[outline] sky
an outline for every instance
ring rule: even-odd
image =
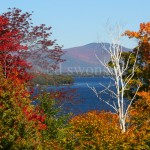
[[[150,0],[0,0],[0,13],[6,12],[8,7],[12,8],[15,7],[20,9],[24,12],[34,12],[32,16],[32,20],[35,25],[45,24],[52,27],[51,31],[52,33],[52,39],[56,39],[58,44],[64,46],[64,48],[68,48],[73,47],[85,45],[94,42],[111,42],[110,38],[106,32],[108,27],[105,25],[114,26],[119,23],[123,31],[127,30],[138,31],[140,23],[146,22],[150,21]],[[126,38],[125,37],[121,44],[129,48],[133,48],[137,43],[137,41]]]

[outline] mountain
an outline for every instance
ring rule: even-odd
[[[63,57],[67,60],[61,64],[60,65],[60,69],[57,71],[60,73],[66,72],[71,73],[83,73],[83,72],[87,73],[92,72],[92,73],[101,72],[105,69],[104,68],[100,62],[96,57],[96,54],[100,60],[103,61],[108,62],[110,59],[109,53],[104,50],[103,46],[105,46],[106,49],[109,49],[110,44],[108,43],[92,43],[81,46],[65,49],[64,48],[65,53]],[[123,51],[129,51],[130,49],[123,47],[122,46]]]

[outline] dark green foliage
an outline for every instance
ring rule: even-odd
[[[66,114],[64,113],[62,107],[61,109],[61,104],[54,98],[56,93],[51,94],[53,93],[42,92],[38,97],[39,104],[35,107],[38,107],[43,110],[44,114],[46,114],[46,117],[45,122],[47,126],[46,130],[43,131],[43,140],[51,140],[53,139],[58,140],[59,138],[60,132],[62,132],[68,125],[67,126],[67,121],[69,118],[71,114]]]
[[[73,83],[74,81],[73,82],[73,77],[69,75],[57,75],[41,74],[36,74],[34,73],[33,75],[34,77],[31,82],[31,84],[36,85],[36,84],[45,85],[69,85]]]

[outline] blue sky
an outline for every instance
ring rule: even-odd
[[[111,42],[109,38],[105,32],[106,30],[106,24],[108,20],[111,25],[113,25],[118,22],[122,22],[124,30],[131,30],[138,31],[140,22],[146,22],[150,21],[150,0],[0,0],[0,13],[6,12],[8,7],[16,7],[22,9],[25,13],[26,11],[30,12],[34,11],[32,18],[35,25],[44,24],[52,27],[52,39],[57,39],[57,43],[60,45],[64,45],[64,49],[65,48],[73,47],[87,44],[93,42]],[[130,48],[136,45],[136,40],[129,40],[125,38],[123,45]]]

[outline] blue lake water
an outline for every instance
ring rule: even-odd
[[[75,77],[75,81],[74,85],[71,86],[71,88],[77,88],[77,93],[78,93],[80,97],[83,101],[77,105],[73,106],[73,111],[78,110],[82,112],[80,113],[86,112],[90,110],[108,110],[113,111],[112,108],[100,100],[96,95],[88,86],[93,87],[98,91],[100,91],[104,90],[104,86],[103,88],[100,84],[102,84],[106,86],[108,86],[110,82],[112,82],[110,78],[106,77],[77,77],[76,79]],[[109,100],[110,96],[109,94],[103,94],[105,93],[98,95],[104,100]]]
[[[63,89],[76,89],[76,91],[74,94],[74,101],[78,103],[68,103],[64,104],[64,107],[65,109],[68,108],[68,111],[71,112],[76,113],[74,114],[84,113],[91,110],[103,110],[112,111],[113,113],[113,109],[109,106],[100,100],[96,95],[87,85],[87,84],[91,87],[95,87],[97,91],[101,91],[105,89],[98,83],[104,84],[102,85],[108,86],[110,82],[112,82],[110,78],[106,77],[76,77],[74,80],[74,84],[69,86],[62,86],[56,87],[50,86],[49,85],[48,90],[54,89],[52,88]],[[99,96],[105,100],[110,100],[111,96],[108,94],[102,94]]]

